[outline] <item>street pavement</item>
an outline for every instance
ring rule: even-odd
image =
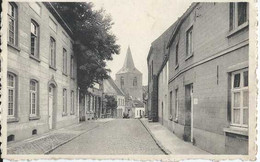
[[[100,120],[96,120],[88,121],[78,124],[63,128],[51,131],[48,133],[37,135],[31,138],[13,143],[9,143],[7,147],[7,153],[10,154],[21,154],[25,155],[30,154],[46,154],[63,144],[71,140],[72,140],[80,135],[98,127],[114,119],[98,119]]]
[[[168,154],[175,155],[196,155],[200,154],[207,155],[211,154],[207,152],[191,144],[193,143],[189,142],[186,142],[179,138],[173,133],[165,127],[163,126],[158,122],[148,122],[148,120],[143,118],[143,119],[140,120],[155,139],[157,144]]]
[[[162,155],[164,154],[161,150],[157,145],[152,137],[139,120],[135,119],[117,119],[106,123],[92,130],[82,134],[78,137],[63,145],[50,152],[50,154],[73,154],[96,155],[100,154],[104,155],[119,154],[124,155],[135,154]]]

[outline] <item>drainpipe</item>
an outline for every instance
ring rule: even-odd
[[[79,98],[80,92],[80,88],[78,86],[78,90],[77,93],[78,91],[77,98],[77,106],[78,110],[77,113],[78,119],[78,123],[80,123],[80,117],[79,113],[80,109],[79,111],[80,107],[79,109]]]
[[[103,99],[104,89],[103,84],[103,80],[102,78],[101,85],[101,97],[100,104],[102,105],[99,105],[100,109],[100,118],[102,118],[103,104]]]

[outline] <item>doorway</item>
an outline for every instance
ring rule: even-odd
[[[163,114],[164,116],[164,112],[163,109],[164,109],[163,102],[162,103],[162,126],[163,124],[164,118]]]
[[[193,84],[190,84],[185,86],[185,120],[184,135],[183,137],[185,141],[188,141],[193,142]]]
[[[54,87],[53,85],[49,85],[48,101],[49,101],[48,105],[49,119],[48,118],[49,125],[49,129],[53,129],[53,114],[54,100]]]

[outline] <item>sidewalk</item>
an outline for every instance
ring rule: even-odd
[[[195,146],[188,142],[186,142],[180,139],[166,128],[159,123],[157,122],[148,122],[148,120],[146,119],[140,119],[140,120],[154,139],[158,145],[165,153],[166,154],[179,155],[186,154],[184,155],[201,154],[206,154],[204,155],[211,154]]]
[[[82,134],[92,130],[114,119],[99,119],[97,120],[93,120],[84,122],[64,128],[59,129],[51,131],[47,133],[40,135],[21,141],[9,144],[8,143],[7,150],[7,154],[47,154],[49,153],[56,148],[74,139]]]

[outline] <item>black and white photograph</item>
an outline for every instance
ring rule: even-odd
[[[172,161],[190,159],[202,159],[229,160],[233,159],[256,160],[257,148],[256,142],[257,108],[257,33],[256,26],[257,4],[253,1],[218,1],[144,0],[34,1],[4,0],[2,4],[1,37],[1,123],[2,158],[10,160],[51,159],[72,159],[149,160]]]

